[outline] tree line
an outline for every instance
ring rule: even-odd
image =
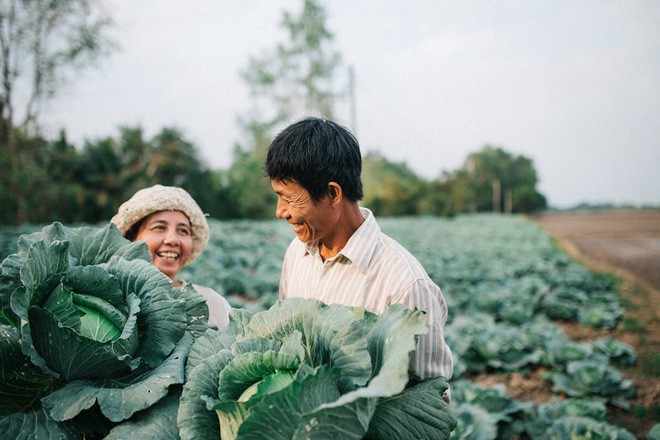
[[[37,137],[27,138],[20,131],[16,133],[16,141],[23,154],[19,195],[3,180],[0,184],[0,223],[10,225],[26,222],[41,223],[56,221],[94,223],[111,219],[120,204],[141,188],[158,183],[183,187],[196,199],[205,212],[217,219],[259,218],[273,218],[276,200],[261,168],[262,158],[251,161],[247,152],[235,149],[233,164],[227,169],[209,169],[195,146],[175,128],[164,128],[152,138],[147,138],[140,127],[125,127],[120,129],[118,135],[87,142],[81,149],[68,142],[63,131],[55,141]],[[365,153],[363,160],[363,176],[365,191],[363,204],[382,216],[430,215],[454,215],[466,212],[533,212],[546,207],[545,198],[535,190],[536,175],[532,162],[521,156],[514,156],[499,148],[487,146],[466,158],[466,166],[433,180],[427,180],[417,175],[404,163],[396,163],[375,152]],[[19,219],[19,196],[22,197],[23,217]],[[1,167],[6,170],[8,164],[2,162]]]
[[[289,38],[272,49],[250,59],[241,75],[252,96],[251,107],[239,120],[244,139],[235,143],[232,166],[224,170],[209,169],[195,146],[175,127],[165,127],[153,137],[147,139],[141,127],[119,127],[118,134],[88,141],[82,146],[71,145],[64,130],[53,140],[42,136],[39,122],[42,105],[54,96],[63,82],[79,69],[89,67],[100,58],[111,53],[114,46],[104,35],[113,20],[101,13],[98,0],[70,0],[66,2],[25,2],[11,0],[0,3],[0,152],[0,223],[9,225],[58,221],[94,223],[110,219],[120,204],[140,188],[158,183],[184,187],[211,217],[222,219],[251,218],[273,218],[275,198],[261,168],[266,149],[278,128],[304,115],[315,115],[335,120],[334,108],[337,101],[351,99],[354,85],[340,82],[341,55],[332,48],[333,33],[327,28],[325,10],[318,0],[303,0],[299,13],[284,12],[280,24]],[[363,175],[365,190],[364,205],[370,207],[376,215],[454,215],[466,212],[533,212],[546,208],[546,198],[536,190],[537,176],[532,161],[524,156],[515,156],[498,147],[486,146],[468,156],[463,167],[432,180],[419,177],[404,163],[393,162],[376,152],[364,154]],[[18,87],[23,87],[21,96],[28,96],[19,118]]]

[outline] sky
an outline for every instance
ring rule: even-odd
[[[373,0],[325,0],[328,28],[334,35],[332,46],[343,57],[336,83],[347,83],[349,66],[355,74],[355,113],[352,117],[348,100],[337,102],[336,120],[354,131],[364,152],[378,151],[391,161],[404,162],[421,177],[433,179],[463,166],[467,155],[490,145],[533,160],[539,179],[538,189],[553,207],[568,208],[580,203],[606,203],[660,206],[660,3],[652,0],[511,1]],[[227,169],[231,163],[234,145],[243,140],[237,120],[252,108],[247,86],[240,76],[251,58],[271,51],[287,37],[280,25],[283,11],[299,12],[302,2],[291,0],[112,0],[104,4],[115,23],[110,34],[119,48],[95,68],[76,75],[45,109],[46,133],[65,128],[70,141],[80,146],[87,140],[118,136],[120,126],[142,126],[148,139],[165,127],[178,127],[212,169]]]

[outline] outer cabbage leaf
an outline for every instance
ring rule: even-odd
[[[0,328],[0,369],[4,376],[0,384],[0,393],[3,397],[0,401],[0,416],[27,410],[34,406],[41,397],[49,393],[54,385],[54,378],[45,374],[38,368],[31,363],[29,358],[22,353],[19,341],[19,334],[15,327],[3,325]]]
[[[106,226],[102,228],[92,227],[69,228],[63,227],[62,232],[67,240],[70,242],[70,253],[72,257],[77,259],[77,265],[81,266],[96,265],[109,261],[113,257],[121,258],[128,261],[141,260],[152,261],[147,247],[141,242],[131,242],[127,240],[118,240],[117,237],[123,238],[117,229],[111,223]],[[52,227],[58,227],[59,223],[55,223]]]
[[[53,421],[44,410],[37,410],[26,413],[20,412],[14,413],[5,417],[0,417],[0,428],[3,438],[18,440],[49,439],[70,440],[79,440],[81,437],[80,433],[67,425]]]
[[[208,322],[209,310],[204,297],[198,293],[190,283],[184,283],[182,286],[173,288],[174,296],[179,299],[184,301],[187,320],[187,331],[191,332],[195,337],[199,336],[212,327]]]
[[[19,324],[19,319],[11,309],[10,301],[12,292],[20,286],[20,260],[17,258],[11,258],[7,257],[0,267],[0,324],[12,325],[18,328]]]
[[[218,390],[218,375],[234,356],[228,349],[217,353],[211,354],[206,360],[192,369],[184,386],[177,420],[182,440],[217,440],[220,436],[220,428],[217,414],[208,408],[206,402],[209,396],[217,396]],[[195,342],[191,351],[195,350],[204,338],[203,336]]]
[[[51,416],[57,420],[68,420],[97,402],[103,414],[110,420],[116,422],[128,419],[136,412],[148,408],[166,395],[170,385],[184,383],[184,367],[187,353],[193,341],[191,334],[186,334],[172,353],[167,359],[155,368],[144,372],[136,372],[128,376],[108,379],[101,381],[73,381],[42,399],[44,407],[49,409]]]
[[[124,423],[112,429],[103,440],[123,440],[127,439],[136,440],[150,440],[154,439],[165,440],[180,440],[178,426],[172,421],[176,420],[179,404],[180,393],[173,393],[161,400],[147,411],[138,415],[135,419]]]
[[[660,440],[660,423],[656,423],[649,432],[648,435],[648,439],[651,440]]]
[[[367,438],[389,440],[434,440],[438,438],[449,438],[457,423],[441,396],[448,387],[446,380],[442,377],[424,381],[394,396],[380,400],[369,426]]]

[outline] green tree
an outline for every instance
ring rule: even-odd
[[[225,178],[231,210],[228,217],[235,218],[267,218],[272,217],[276,200],[269,181],[263,171],[263,163],[267,148],[270,142],[270,124],[253,121],[248,127],[247,134],[251,136],[250,144],[252,148],[242,148],[239,144],[235,145],[233,154],[234,160],[231,167],[225,174]]]
[[[21,206],[24,220],[32,220],[43,216],[47,205],[38,201],[44,194],[43,188],[50,188],[49,179],[43,164],[48,160],[46,156],[47,141],[38,136],[27,136],[24,131],[17,131],[12,138],[15,148],[21,152],[20,159],[25,166],[2,168],[3,178],[0,184],[0,220],[5,224],[16,224],[17,207]],[[10,163],[18,158],[6,158],[0,154],[3,159]],[[4,162],[0,166],[5,167]],[[16,186],[19,190],[13,190]],[[29,157],[29,161],[24,159]]]
[[[326,27],[326,11],[317,0],[304,0],[302,8],[298,16],[285,10],[281,26],[288,34],[288,41],[276,45],[275,51],[262,53],[260,57],[251,57],[247,68],[242,74],[255,103],[250,120],[255,119],[272,127],[287,122],[296,117],[313,114],[333,119],[335,97],[342,95],[336,90],[335,79],[336,71],[341,62],[341,56],[330,47],[334,35]],[[248,121],[247,128],[252,124]]]
[[[44,103],[51,99],[71,74],[90,65],[113,46],[103,34],[110,24],[109,18],[101,13],[98,0],[68,0],[56,1],[34,0],[5,0],[0,3],[0,76],[2,83],[0,87],[0,147],[2,151],[0,167],[3,171],[0,175],[0,199],[12,201],[2,209],[15,213],[9,221],[21,224],[27,220],[28,202],[36,188],[33,184],[26,184],[25,176],[37,175],[36,158],[25,144],[18,141],[18,136],[24,141],[39,134],[39,116]],[[17,136],[16,129],[23,132]]]
[[[149,162],[146,172],[149,178],[155,182],[167,185],[184,187],[189,185],[198,175],[201,168],[201,162],[198,156],[196,149],[192,143],[184,139],[183,134],[177,128],[163,128],[154,138],[151,142],[151,146],[149,156]]]
[[[69,197],[67,201],[77,208],[71,209],[68,216],[55,209],[51,210],[51,216],[58,214],[53,220],[81,221],[91,223],[109,220],[116,212],[120,204],[133,195],[137,190],[157,183],[183,187],[193,196],[204,210],[213,203],[214,193],[212,174],[204,166],[193,144],[186,140],[180,131],[174,128],[164,128],[150,140],[146,140],[142,127],[120,127],[118,138],[108,137],[86,142],[81,152],[77,153],[65,140],[60,140],[48,151],[51,156],[48,169],[53,172],[53,191],[65,191],[68,196],[75,192],[75,202]]]
[[[117,179],[124,189],[124,193],[129,196],[140,189],[153,184],[153,179],[147,174],[147,170],[150,164],[151,152],[152,147],[145,137],[142,127],[129,127],[125,126],[119,128],[118,154],[121,165],[120,173],[117,175]]]
[[[439,182],[438,193],[444,195],[444,205],[441,209],[441,213],[448,216],[452,216],[457,214],[476,211],[475,199],[470,177],[466,170],[464,168],[451,172],[444,172],[442,177]]]
[[[545,198],[536,191],[537,178],[536,171],[531,160],[523,156],[514,156],[500,148],[486,145],[481,151],[468,155],[465,166],[471,185],[471,193],[476,211],[510,212],[531,212],[545,208]]]
[[[304,0],[299,14],[284,12],[281,27],[287,32],[288,40],[278,44],[273,51],[263,53],[258,57],[252,57],[242,75],[253,100],[253,106],[239,122],[245,135],[245,141],[235,146],[233,164],[222,179],[226,185],[232,212],[228,213],[230,217],[272,217],[274,210],[274,198],[268,179],[263,176],[263,164],[267,148],[274,135],[275,129],[306,115],[314,115],[333,119],[334,100],[341,95],[336,88],[334,79],[342,57],[330,47],[333,36],[326,26],[326,14],[324,8],[316,0]]]
[[[81,209],[79,196],[83,188],[76,179],[76,170],[79,166],[79,155],[74,146],[67,141],[65,130],[60,132],[57,138],[40,149],[43,161],[40,165],[40,169],[44,170],[49,181],[40,188],[36,205],[32,202],[30,212],[30,221],[44,223],[55,221],[68,222],[78,221]]]
[[[204,211],[208,213],[210,207],[218,206],[215,200],[216,195],[223,196],[222,189],[218,195],[211,172],[203,162],[196,147],[186,139],[181,131],[175,128],[163,128],[150,142],[148,162],[146,173],[151,184],[159,183],[160,184],[181,187],[188,191]]]
[[[432,204],[427,204],[428,189],[428,183],[417,175],[404,163],[397,163],[389,161],[379,153],[369,151],[363,159],[363,169],[362,174],[365,191],[363,203],[377,215],[386,216],[396,216],[426,214],[432,212]]]
[[[116,140],[110,137],[93,141],[87,141],[80,156],[79,165],[76,172],[76,180],[81,183],[82,189],[79,195],[82,209],[80,221],[91,223],[109,219],[115,213],[117,208],[124,198],[123,182],[120,178],[123,168],[122,157],[119,144]]]

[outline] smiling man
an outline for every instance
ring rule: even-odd
[[[419,338],[417,348],[411,357],[410,372],[413,378],[422,379],[440,376],[451,378],[453,364],[451,352],[445,341],[443,332],[447,316],[447,306],[441,290],[430,278],[419,262],[401,245],[381,231],[372,213],[358,204],[363,196],[361,177],[361,152],[356,138],[345,128],[331,121],[317,118],[307,118],[293,124],[282,131],[270,145],[265,162],[265,171],[277,196],[276,216],[288,222],[296,235],[286,252],[281,275],[279,294],[280,299],[294,297],[315,298],[329,304],[341,304],[361,307],[380,315],[389,304],[404,303],[410,308],[425,311],[430,333]]]

